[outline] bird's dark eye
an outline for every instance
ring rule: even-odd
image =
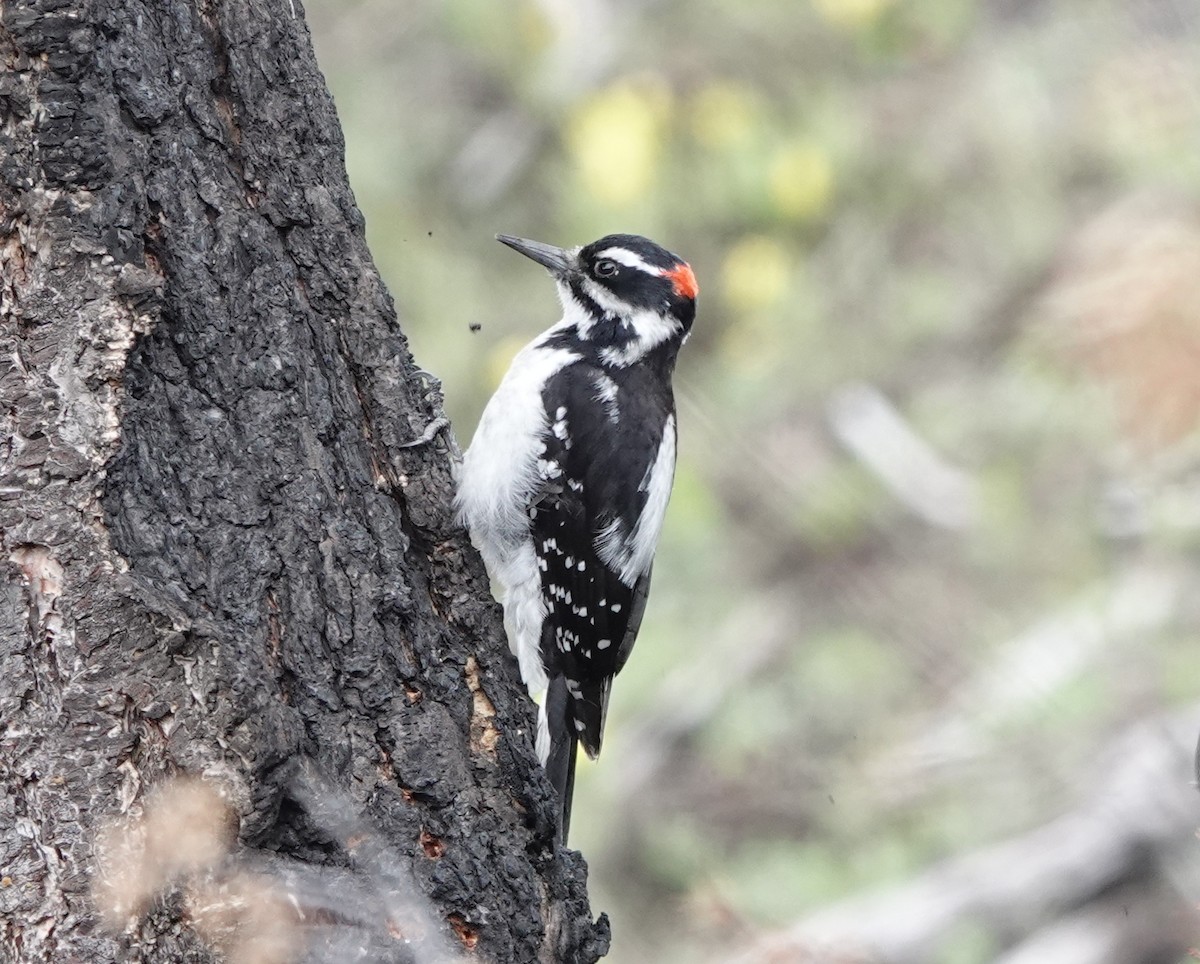
[[[597,262],[595,266],[595,274],[600,277],[611,277],[616,275],[619,269],[617,264],[614,261],[605,259]]]

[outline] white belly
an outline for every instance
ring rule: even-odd
[[[540,654],[540,635],[545,612],[536,557],[530,534],[529,506],[541,483],[537,463],[544,450],[540,439],[549,427],[541,395],[542,388],[556,372],[579,357],[568,350],[538,348],[536,343],[521,350],[482,415],[474,437],[463,459],[456,502],[461,520],[466,524],[499,591],[505,610],[505,624],[511,650],[517,656],[522,676],[531,693],[540,695],[548,684]]]

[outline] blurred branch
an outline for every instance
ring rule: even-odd
[[[871,785],[884,788],[893,798],[928,788],[931,777],[986,753],[996,731],[1096,665],[1103,654],[1129,646],[1162,629],[1176,613],[1186,581],[1181,571],[1139,563],[1079,594],[1073,601],[999,647],[994,659],[955,692],[954,706],[918,738],[895,748],[876,764]]]
[[[1197,800],[1190,776],[1192,748],[1200,721],[1200,706],[1187,712],[1135,725],[1099,760],[1097,770],[1110,775],[1078,809],[1017,838],[943,862],[911,882],[875,895],[853,898],[813,914],[784,933],[767,938],[733,960],[739,963],[800,959],[818,949],[836,955],[854,953],[879,964],[921,964],[938,958],[939,949],[963,928],[981,924],[992,934],[1009,936],[1016,945],[1025,936],[1061,947],[1073,932],[1093,947],[1093,937],[1064,924],[1058,932],[1038,930],[1057,914],[1084,920],[1074,912],[1093,910],[1092,902],[1126,882],[1150,881],[1153,886],[1171,886],[1170,863],[1181,848],[1196,847]],[[1132,915],[1108,917],[1109,947],[1118,947],[1144,926]],[[1111,959],[1064,949],[1057,955],[1035,959],[1100,964]],[[1150,958],[1122,957],[1122,964]],[[1034,956],[1011,958],[1029,964]]]
[[[466,207],[482,206],[492,202],[509,188],[533,159],[546,132],[544,127],[522,109],[508,106],[488,117],[471,133],[451,164],[451,178],[459,201]]]
[[[835,392],[828,405],[828,421],[836,436],[878,479],[894,497],[925,522],[938,527],[957,530],[971,528],[976,522],[978,494],[974,480],[964,471],[951,465],[935,452],[887,398],[872,385],[854,383]]]
[[[1134,884],[1117,890],[1110,898],[1096,900],[1084,908],[1042,929],[1015,948],[997,959],[995,964],[1126,964],[1131,962],[1173,960],[1181,947],[1194,939],[1196,927],[1187,914],[1182,914],[1180,895],[1162,886],[1141,886]]]

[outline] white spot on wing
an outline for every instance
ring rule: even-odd
[[[615,423],[619,421],[620,413],[617,398],[619,389],[617,383],[608,375],[603,372],[599,372],[593,376],[592,382],[595,389],[593,400],[597,401],[604,407],[605,413],[610,422]]]

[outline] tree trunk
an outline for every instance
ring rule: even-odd
[[[553,799],[532,751],[532,719],[479,563],[450,514],[452,440],[447,431],[406,449],[442,416],[437,384],[416,369],[363,239],[363,221],[346,182],[341,134],[296,0],[155,3],[146,0],[3,0],[0,12],[0,410],[0,781],[0,957],[23,961],[206,961],[214,948],[240,960],[435,960],[473,948],[472,957],[497,961],[593,961],[607,950],[607,919],[592,922],[579,855],[553,852]],[[270,928],[245,909],[272,903],[287,937],[271,955],[247,956],[246,942]],[[205,851],[229,819],[237,836]],[[153,788],[183,773],[197,778],[156,794]],[[206,792],[228,812],[206,816]]]

